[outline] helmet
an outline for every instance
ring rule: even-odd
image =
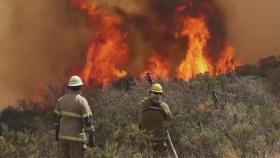
[[[151,88],[151,92],[163,93],[163,91],[162,86],[158,83],[154,83],[156,84],[153,84]]]
[[[69,79],[68,86],[71,87],[80,86],[84,84],[79,76],[73,75],[75,76],[73,76]]]

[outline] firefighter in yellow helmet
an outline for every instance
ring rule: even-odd
[[[152,140],[153,148],[156,154],[159,154],[156,156],[166,156],[167,146],[167,136],[165,127],[167,122],[171,120],[172,119],[172,115],[170,111],[169,107],[166,103],[162,101],[163,90],[161,85],[158,83],[154,83],[156,84],[153,84],[150,90],[149,98],[146,99],[142,101],[139,105],[139,109],[138,120],[139,128],[145,130],[153,135]]]
[[[56,129],[56,139],[58,142],[58,158],[83,158],[86,147],[86,141],[90,147],[93,147],[95,142],[94,133],[93,119],[91,110],[86,99],[81,96],[81,90],[83,86],[83,82],[79,76],[72,76],[69,81],[68,86],[69,92],[67,93],[59,99],[54,112],[55,114],[54,121]],[[87,133],[89,138],[87,140]]]

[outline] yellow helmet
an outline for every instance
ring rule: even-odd
[[[151,92],[163,93],[163,91],[162,86],[158,83],[154,83],[156,84],[153,84],[151,88]]]

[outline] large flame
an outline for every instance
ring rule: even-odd
[[[85,81],[87,83],[92,80],[100,84],[104,84],[108,83],[113,82],[127,75],[126,71],[121,69],[121,66],[127,61],[128,53],[128,48],[126,42],[126,34],[119,28],[121,23],[121,19],[117,16],[109,15],[105,10],[98,8],[93,4],[86,1],[81,0],[77,0],[73,3],[80,8],[87,11],[88,16],[94,30],[96,30],[94,37],[88,49],[86,63],[82,72],[82,77]]]
[[[234,59],[234,48],[231,46],[227,46],[224,52],[222,52],[217,62],[215,62],[207,57],[206,52],[207,43],[210,37],[210,33],[209,32],[206,24],[206,20],[202,17],[186,17],[183,21],[183,27],[179,34],[182,37],[188,37],[188,48],[186,52],[186,57],[179,66],[177,70],[177,77],[180,79],[187,80],[199,74],[208,73],[212,75],[224,74],[235,70],[238,64]]]
[[[133,56],[129,56],[131,50],[129,47],[132,43],[138,42],[137,40],[133,41],[129,41],[127,34],[129,34],[129,30],[123,31],[129,27],[124,27],[121,15],[113,12],[109,13],[106,9],[98,7],[88,0],[73,0],[73,4],[87,13],[91,25],[94,31],[93,38],[89,46],[85,65],[81,73],[82,77],[86,83],[92,82],[99,84],[105,84],[114,82],[129,74],[135,74],[142,78],[149,71],[152,75],[166,80],[170,77],[175,77],[180,79],[187,80],[199,74],[208,72],[211,75],[227,73],[235,69],[237,65],[234,59],[234,48],[226,44],[223,48],[214,43],[226,43],[225,38],[220,41],[208,42],[213,39],[217,39],[215,35],[209,28],[210,17],[215,14],[215,8],[212,3],[196,0],[186,0],[185,4],[177,6],[177,11],[174,16],[177,26],[170,31],[179,36],[172,41],[182,41],[182,39],[187,39],[185,43],[180,48],[186,47],[184,58],[178,64],[178,60],[170,58],[170,50],[177,58],[182,50],[178,50],[174,51],[169,49],[158,49],[162,46],[155,46],[157,42],[147,44],[152,50],[145,50],[152,53],[148,54],[138,54],[134,56],[136,57],[142,56],[139,60],[134,60]],[[142,60],[145,70],[139,71],[139,68],[130,67],[131,62]],[[217,47],[220,49],[208,49],[213,47]],[[133,70],[143,73],[136,74]],[[144,43],[139,43],[141,48]],[[134,23],[133,29],[137,28]],[[167,52],[160,53],[162,50]],[[149,29],[144,27],[140,29]],[[162,40],[169,41],[163,38]],[[213,53],[213,50],[218,51]],[[131,58],[128,61],[128,56]],[[169,36],[162,36],[169,38]],[[141,42],[148,42],[148,40]],[[162,48],[167,47],[163,45]],[[149,58],[142,58],[147,56]],[[164,31],[160,33],[166,33]]]
[[[178,78],[187,80],[196,75],[202,73],[209,71],[209,66],[207,60],[204,55],[204,51],[206,47],[207,41],[209,38],[209,33],[207,29],[203,18],[197,18],[187,17],[184,21],[183,28],[181,32],[180,33],[181,36],[187,36],[189,40],[188,45],[188,49],[186,53],[186,57],[183,61],[179,66],[177,72],[177,76]]]

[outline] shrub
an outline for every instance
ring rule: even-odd
[[[271,90],[271,81],[269,77],[263,77],[258,75],[250,76],[222,76],[212,77],[208,75],[201,75],[189,81],[183,81],[177,80],[165,82],[160,79],[165,91],[164,100],[169,104],[173,115],[173,119],[168,126],[171,137],[180,157],[209,157],[213,158],[230,157],[262,157],[279,153],[280,145],[280,124],[279,93],[273,93]],[[87,151],[87,157],[107,158],[116,157],[122,158],[125,157],[139,157],[148,158],[153,157],[153,153],[149,139],[150,136],[144,131],[139,130],[136,123],[137,117],[137,105],[147,94],[149,86],[138,82],[130,78],[131,83],[127,85],[124,80],[116,86],[109,85],[102,88],[88,87],[83,92],[91,107],[95,118],[96,138],[97,147]],[[51,123],[52,109],[63,91],[60,87],[51,86],[42,95],[42,100],[37,103],[26,101],[20,101],[17,109],[9,108],[3,111],[1,118],[4,123],[4,132],[5,142],[0,144],[0,157],[31,157],[35,158],[56,157],[56,143],[54,140],[54,133]],[[49,106],[45,110],[35,109],[46,105]],[[265,62],[262,66],[270,65]]]

